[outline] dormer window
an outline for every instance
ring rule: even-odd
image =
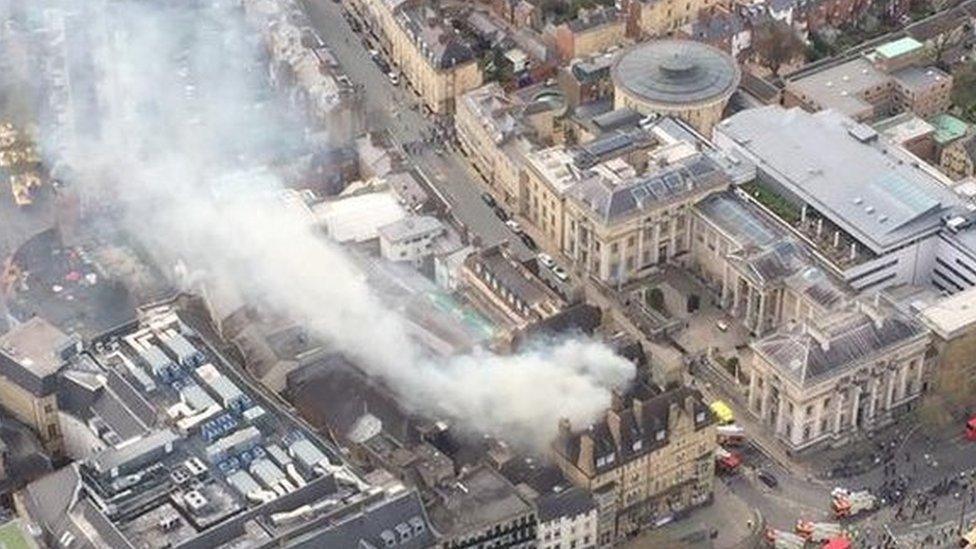
[[[696,423],[700,423],[705,421],[705,414],[702,410],[696,414]]]
[[[660,430],[656,432],[655,438],[657,441],[661,441],[665,439],[666,434],[666,430]]]
[[[643,442],[642,440],[638,440],[634,442],[632,446],[632,450],[636,452],[641,450],[643,446]]]

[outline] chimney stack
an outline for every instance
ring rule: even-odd
[[[585,431],[580,437],[579,455],[577,465],[579,469],[585,472],[589,475],[595,474],[594,442],[590,433]]]
[[[621,393],[618,389],[613,389],[611,392],[611,409],[616,412],[619,412],[623,410],[625,406],[623,397]]]
[[[564,417],[559,420],[559,437],[569,437],[572,433],[570,420]]]
[[[634,398],[632,401],[632,406],[635,422],[639,428],[643,428],[644,404],[639,398]]]
[[[621,420],[620,413],[613,409],[606,411],[606,423],[616,446],[620,448],[621,442]]]

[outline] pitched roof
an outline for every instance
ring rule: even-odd
[[[585,465],[599,473],[615,468],[638,457],[654,451],[670,443],[669,422],[672,403],[683,410],[687,402],[692,404],[696,431],[713,423],[714,419],[703,401],[700,391],[686,387],[682,387],[661,393],[653,388],[638,386],[631,391],[630,406],[615,412],[620,420],[619,439],[615,438],[606,416],[581,431],[569,433],[562,432],[553,443],[553,450],[571,463],[579,465],[581,438],[587,435],[593,442],[593,463]],[[605,456],[613,456],[612,462],[604,460]],[[664,431],[662,439],[657,437],[660,431]]]
[[[540,522],[546,522],[564,517],[572,517],[589,512],[595,508],[596,504],[592,497],[587,491],[577,487],[542,495],[535,501],[538,511],[538,518]]]
[[[703,154],[695,154],[678,162],[620,182],[612,181],[601,175],[594,175],[579,182],[568,191],[569,196],[578,201],[605,223],[615,221],[659,207],[709,189],[716,189],[728,185],[728,178],[715,162]]]
[[[847,368],[909,341],[926,333],[925,329],[915,321],[896,313],[880,318],[855,309],[832,315],[819,326],[809,329],[802,327],[781,330],[754,343],[752,348],[778,371],[802,385],[810,384],[821,379],[825,376],[842,374]]]

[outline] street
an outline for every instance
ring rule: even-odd
[[[399,144],[422,143],[425,136],[434,134],[436,124],[424,116],[417,100],[402,82],[400,87],[392,85],[387,75],[383,74],[372,60],[359,35],[353,32],[343,16],[341,5],[331,0],[303,0],[312,25],[331,50],[349,78],[363,88],[367,123],[371,131],[387,130]],[[530,253],[520,239],[516,237],[481,199],[481,188],[473,179],[465,161],[451,147],[443,147],[443,153],[439,154],[430,145],[417,147],[403,153],[409,162],[421,171],[451,205],[451,212],[472,234],[481,237],[483,245],[491,245],[507,239],[516,253],[523,258]]]

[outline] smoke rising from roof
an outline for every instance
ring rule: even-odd
[[[195,3],[153,2],[130,0],[78,0],[56,3],[75,15],[65,27],[68,33],[85,36],[94,61],[91,71],[72,74],[72,90],[91,85],[98,95],[98,131],[76,129],[50,135],[48,149],[72,167],[72,183],[85,194],[119,207],[121,222],[168,266],[179,259],[253,300],[272,304],[308,326],[330,345],[342,351],[372,375],[380,376],[409,406],[441,417],[445,413],[465,428],[501,435],[506,439],[543,447],[555,433],[560,416],[581,424],[591,420],[610,404],[610,390],[630,381],[634,366],[600,343],[566,339],[513,356],[499,356],[482,350],[451,358],[434,357],[411,338],[404,318],[380,301],[342,249],[313,230],[308,217],[284,205],[279,196],[283,185],[267,166],[288,155],[290,146],[302,142],[303,132],[263,87],[267,75],[256,31],[244,25],[237,2],[223,0]]]

